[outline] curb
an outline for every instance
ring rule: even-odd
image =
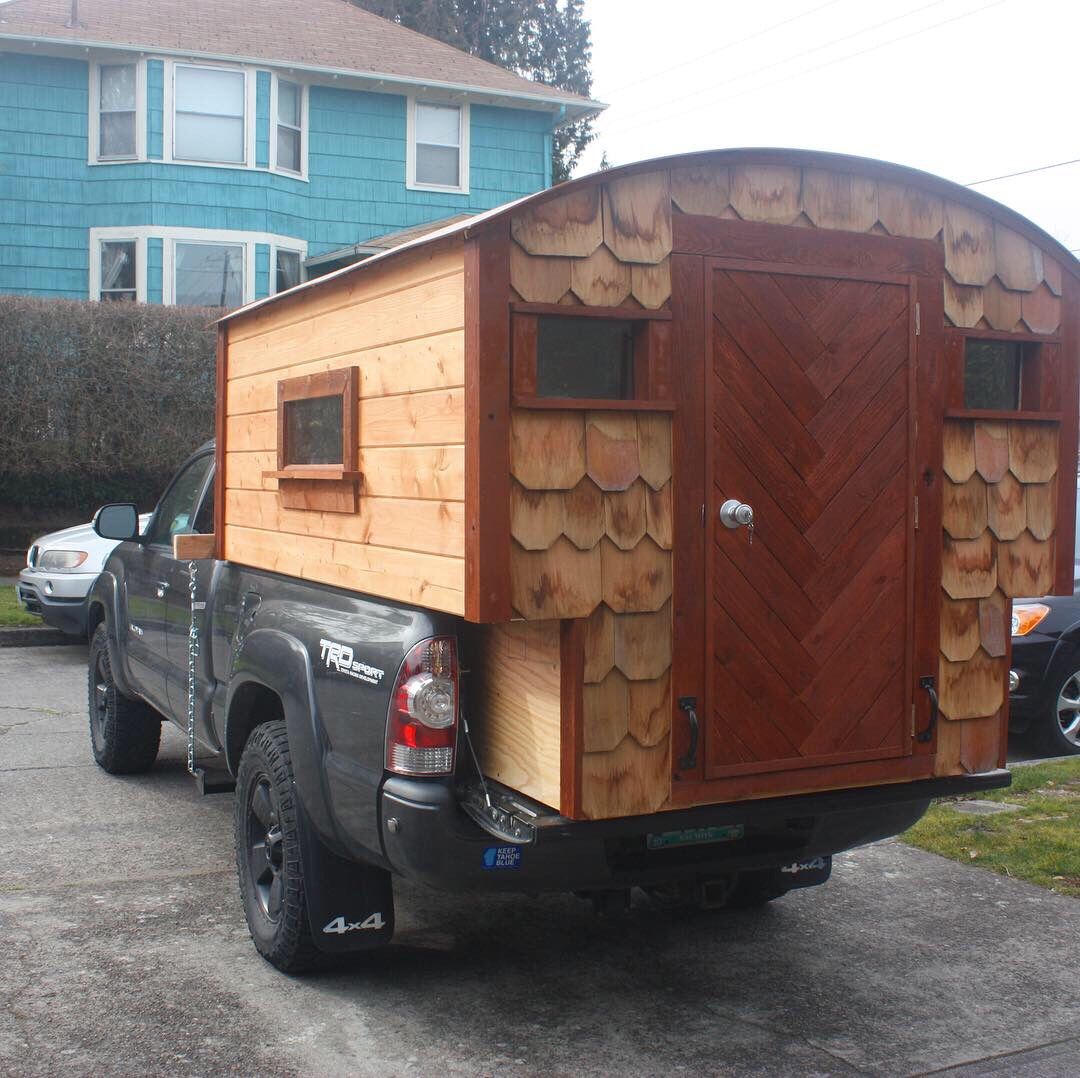
[[[85,641],[79,637],[63,633],[59,630],[45,627],[14,627],[10,628],[0,628],[0,648],[9,647],[23,647],[71,645],[84,645]]]

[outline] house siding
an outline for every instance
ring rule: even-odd
[[[278,235],[305,242],[310,256],[353,245],[377,235],[465,211],[480,212],[550,184],[550,114],[474,104],[470,110],[470,179],[468,195],[406,189],[406,97],[316,85],[309,88],[307,181],[261,170],[189,166],[164,162],[165,65],[153,58],[146,62],[146,162],[88,165],[89,64],[85,61],[0,52],[0,153],[6,166],[0,172],[0,292],[86,299],[89,287],[89,229],[114,227],[215,229]],[[256,72],[256,163],[268,165],[270,140],[270,72]],[[162,242],[151,235],[147,251],[147,299],[161,302]],[[265,248],[265,265],[254,266],[257,299],[270,289],[269,249]]]

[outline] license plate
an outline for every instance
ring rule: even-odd
[[[736,841],[744,837],[744,825],[729,825],[687,829],[656,833],[649,833],[646,837],[647,849],[656,850],[674,847]]]

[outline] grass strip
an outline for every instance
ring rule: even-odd
[[[1069,757],[1014,769],[1011,788],[980,793],[964,798],[946,798],[935,802],[922,820],[902,836],[904,842],[956,861],[977,866],[1048,888],[1054,892],[1080,898],[1080,757]],[[954,806],[957,802],[976,799],[1020,806],[1016,811],[984,816],[958,812]]]
[[[27,613],[18,603],[15,586],[0,587],[0,627],[26,627],[43,625],[42,620],[39,616]]]

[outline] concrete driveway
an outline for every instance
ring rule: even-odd
[[[347,972],[301,980],[282,976],[256,956],[235,895],[229,796],[199,799],[185,774],[181,736],[168,730],[158,766],[150,775],[118,780],[99,771],[91,761],[85,721],[85,648],[0,649],[0,1074],[98,1074],[439,1074],[914,1074],[957,1068],[949,1074],[1080,1075],[1080,902],[889,842],[838,858],[832,881],[753,913],[663,914],[641,903],[622,921],[602,921],[574,897],[448,897],[416,887],[398,886],[398,942]]]

